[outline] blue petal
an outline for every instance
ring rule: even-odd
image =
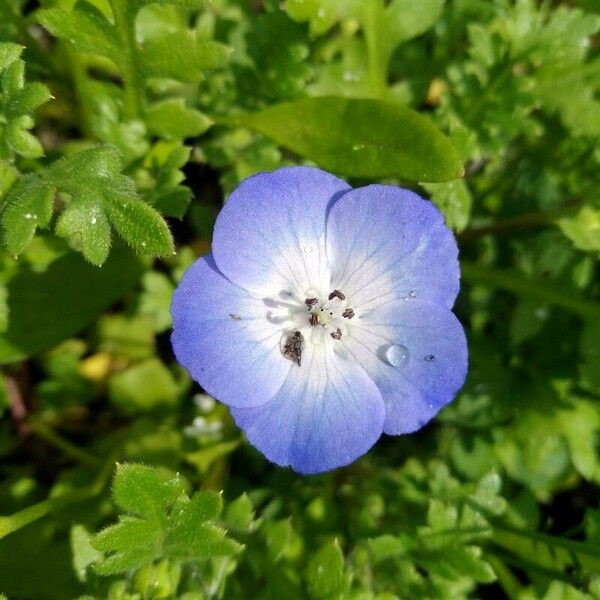
[[[281,329],[279,325],[270,323],[266,316],[268,308],[261,299],[234,285],[219,272],[210,254],[196,261],[186,272],[173,297],[171,308],[174,329],[171,340],[177,359],[207,392],[224,403],[234,406],[256,406],[264,403],[274,396],[286,379],[292,363],[282,357],[280,349]]]
[[[459,289],[458,249],[452,233],[446,226],[442,215],[435,206],[412,192],[394,186],[370,185],[345,193],[331,206],[327,223],[327,249],[332,272],[332,287],[343,291],[352,307],[362,313],[395,299],[414,297],[452,307]]]
[[[293,366],[286,381],[276,396],[266,404],[257,408],[233,409],[232,414],[237,424],[245,431],[249,441],[272,461],[283,466],[291,465],[297,472],[309,474],[327,471],[351,463],[368,450],[381,435],[385,414],[384,404],[379,391],[373,382],[352,358],[335,353],[330,345],[308,348],[301,367]]]
[[[269,173],[260,173],[243,181],[231,195],[217,218],[213,239],[213,255],[220,271],[236,284],[249,290],[277,292],[286,289],[300,295],[308,289],[329,283],[325,245],[325,222],[327,209],[331,201],[344,191],[350,189],[347,183],[330,174],[315,168],[301,167],[288,167]]]
[[[433,417],[440,409],[452,400],[464,382],[467,371],[468,356],[466,340],[463,328],[453,313],[445,307],[417,301],[403,301],[390,302],[353,323],[351,334],[344,341],[350,351],[360,359],[362,365],[378,386],[384,399],[387,412],[384,431],[389,434],[407,433],[417,430]],[[397,356],[389,353],[395,351]],[[396,360],[400,356],[404,359]]]

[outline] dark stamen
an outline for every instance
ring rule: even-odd
[[[337,340],[341,339],[342,335],[342,333],[341,329],[338,328],[335,332],[331,332],[330,334],[333,339]]]
[[[331,300],[334,298],[337,298],[341,300],[345,300],[345,296],[342,292],[338,290],[334,290],[329,294],[328,299]]]
[[[311,326],[314,326],[319,324],[319,318],[317,314],[313,313],[312,312],[309,318],[309,322]]]
[[[346,308],[342,314],[342,317],[349,319],[351,319],[355,314],[353,309],[351,308]]]
[[[318,299],[316,298],[306,298],[305,301],[304,301],[307,306],[311,307],[317,304],[318,303]]]

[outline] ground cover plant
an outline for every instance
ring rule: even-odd
[[[511,0],[0,0],[0,554],[0,597],[8,600],[327,599],[379,600],[489,598],[571,600],[600,598],[600,290],[597,261],[600,251],[600,54],[600,6],[593,0],[549,1]],[[453,401],[414,434],[382,437],[364,456],[342,468],[289,461],[310,476],[271,464],[244,436],[242,419],[199,387],[175,358],[171,341],[173,294],[189,266],[210,251],[215,220],[228,196],[250,175],[301,166],[323,169],[360,190],[371,184],[398,185],[434,202],[458,242],[461,284],[453,309],[466,334],[469,364],[466,382]]]

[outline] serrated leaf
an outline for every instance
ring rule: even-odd
[[[8,363],[21,360],[53,345],[79,332],[137,282],[141,275],[141,265],[130,252],[118,247],[101,270],[92,266],[76,253],[68,253],[54,261],[42,272],[36,272],[23,262],[7,283],[10,317],[9,328],[0,335],[0,363]]]
[[[116,190],[113,186],[111,197],[107,197],[103,206],[111,223],[127,243],[141,255],[150,257],[171,255],[173,251],[173,242],[168,226],[159,214],[154,209],[137,198],[121,193],[115,194]]]
[[[165,139],[183,139],[197,136],[209,129],[213,122],[206,116],[202,113],[186,106],[182,98],[171,99],[156,103],[149,108],[146,113],[145,118],[149,131]]]
[[[308,564],[306,572],[306,576],[309,592],[312,598],[324,599],[337,597],[344,592],[348,585],[348,579],[344,571],[344,558],[340,547],[336,539],[322,546],[311,558]]]
[[[111,235],[110,226],[106,217],[100,206],[92,200],[84,201],[69,204],[63,211],[56,225],[56,233],[60,236],[69,238],[75,247],[80,250],[86,259],[94,265],[101,266],[107,259],[111,244]]]
[[[0,45],[0,71],[4,70],[7,67],[18,59],[24,50],[23,46],[17,44],[6,42],[2,42]]]
[[[21,155],[28,158],[36,158],[43,155],[43,149],[38,140],[28,130],[32,128],[34,123],[30,113],[51,98],[48,88],[40,83],[25,83],[25,64],[23,60],[17,59],[6,66],[5,70],[0,75],[0,157],[10,157],[14,154]],[[16,50],[12,46],[12,51],[8,51],[6,59],[8,62],[14,55]]]
[[[226,65],[231,52],[228,47],[218,42],[204,40],[191,31],[170,34],[152,39],[145,43],[140,52],[141,61],[144,69],[147,74],[155,77],[170,78],[186,82],[196,82],[202,79],[204,70],[217,68]]]
[[[123,511],[145,517],[155,515],[162,512],[183,494],[183,487],[178,477],[166,482],[155,469],[140,464],[118,464],[114,479],[112,492],[114,501]]]
[[[255,514],[253,504],[247,494],[243,493],[242,495],[227,506],[224,515],[224,520],[227,526],[233,529],[243,531],[249,531],[252,527]]]
[[[165,222],[157,211],[140,199],[133,180],[121,174],[122,157],[114,147],[98,147],[72,154],[58,161],[46,171],[45,178],[60,190],[69,194],[70,198],[67,215],[59,224],[59,233],[74,236],[73,242],[80,247],[87,259],[98,265],[106,255],[110,240],[106,228],[107,220],[126,242],[140,255],[149,257],[170,255],[174,249],[170,232]]]
[[[253,129],[271,138],[281,145],[315,162],[324,168],[338,173],[355,177],[377,178],[394,176],[415,181],[436,182],[459,178],[463,172],[460,160],[449,140],[428,120],[420,114],[395,104],[377,100],[322,97],[275,105],[257,112],[221,119],[226,123],[239,125]]]
[[[407,543],[406,540],[400,537],[388,534],[385,534],[368,540],[368,547],[373,557],[374,561],[378,562],[390,558],[400,557],[406,554],[410,547]]]
[[[54,194],[55,190],[53,186],[38,176],[33,174],[21,177],[8,194],[0,217],[4,233],[4,239],[9,252],[14,255],[20,254],[30,242],[34,235],[37,227],[46,227],[49,223],[52,215]]]

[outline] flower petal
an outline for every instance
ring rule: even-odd
[[[349,352],[360,358],[362,366],[379,387],[386,405],[385,433],[392,434],[408,433],[417,430],[433,417],[440,409],[452,400],[464,382],[467,370],[467,345],[463,328],[453,313],[445,307],[418,301],[400,301],[390,302],[357,321],[345,342]]]
[[[174,329],[171,340],[177,359],[206,391],[219,400],[232,406],[256,406],[264,403],[274,396],[286,379],[292,363],[283,357],[280,350],[281,329],[279,325],[270,323],[266,316],[268,308],[261,299],[234,285],[220,273],[210,255],[196,261],[186,272],[173,297],[171,308]]]
[[[217,218],[213,239],[213,254],[219,269],[236,285],[259,292],[289,290],[300,295],[310,288],[319,287],[329,280],[325,247],[325,222],[327,209],[333,198],[350,188],[346,182],[330,174],[315,168],[301,167],[288,167],[269,173],[260,173],[243,181],[231,195]]]
[[[410,191],[393,186],[371,185],[345,193],[331,206],[327,223],[327,248],[332,276],[332,287],[343,291],[348,299],[349,305],[363,313],[392,300],[412,297],[439,303],[451,308],[459,290],[459,268],[457,259],[458,249],[452,233],[446,226],[442,215],[434,205]]]
[[[245,409],[233,409],[232,414],[236,422],[245,432],[250,442],[266,455],[268,459],[282,466],[291,465],[294,470],[306,474],[322,472],[349,464],[368,450],[381,435],[385,414],[384,404],[379,391],[373,382],[352,358],[336,353],[330,345],[308,347],[301,367],[292,368],[286,381],[274,398],[261,407]]]

